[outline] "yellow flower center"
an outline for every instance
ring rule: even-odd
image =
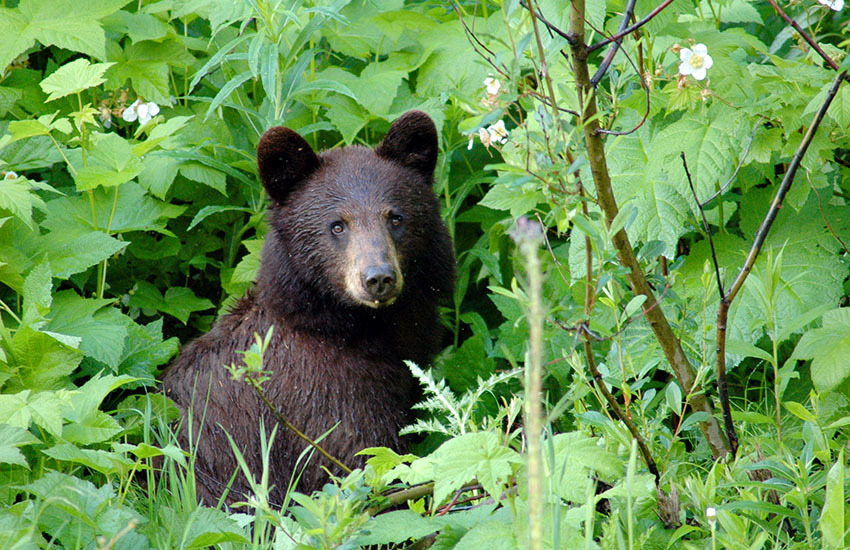
[[[704,63],[704,58],[700,55],[694,54],[690,57],[689,62],[693,68],[698,69],[702,67]]]

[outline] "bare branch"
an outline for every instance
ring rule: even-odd
[[[673,2],[673,0],[666,0],[653,10],[646,16],[642,19],[612,36],[587,47],[585,51],[589,54],[596,50],[620,39],[624,36],[638,29],[646,24]]]
[[[595,74],[590,80],[591,85],[595,88],[608,69],[615,56],[621,44],[621,38],[614,40],[611,48],[599,66]],[[622,21],[618,30],[618,34],[623,32],[628,26],[629,22],[632,18],[634,11],[636,0],[629,0],[626,6]]]
[[[681,151],[681,157],[688,182],[697,207],[702,219],[703,224],[709,243],[717,281],[721,301],[725,296],[723,288],[723,284],[719,269],[719,264],[717,258],[712,236],[710,229],[703,207],[698,198],[687,164],[685,153]]]

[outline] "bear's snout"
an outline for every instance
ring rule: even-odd
[[[397,288],[396,284],[397,280],[396,272],[393,266],[388,263],[367,266],[361,275],[361,281],[364,289],[371,299],[377,302],[386,302],[397,295]]]

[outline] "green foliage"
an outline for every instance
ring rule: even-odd
[[[608,167],[621,213],[609,228],[595,200],[594,178],[574,111],[581,109],[566,40],[539,21],[537,35],[527,10],[518,2],[466,2],[330,0],[197,0],[190,2],[91,0],[83,10],[72,0],[9,0],[0,9],[0,499],[0,546],[28,548],[354,548],[365,545],[400,545],[432,535],[435,548],[526,548],[528,508],[521,367],[528,352],[528,297],[524,266],[509,235],[519,215],[540,219],[546,231],[543,356],[547,427],[543,438],[545,548],[846,547],[848,478],[845,461],[850,395],[847,244],[850,240],[850,90],[843,84],[803,159],[801,170],[727,319],[730,389],[742,450],[727,462],[715,464],[698,427],[709,415],[688,409],[694,391],[713,393],[718,293],[714,259],[726,290],[741,267],[779,183],[828,91],[834,72],[766,1],[718,0],[672,3],[641,29],[622,38],[620,51],[596,88]],[[296,129],[316,148],[374,143],[398,115],[413,107],[428,112],[438,125],[441,152],[434,180],[459,257],[457,290],[442,314],[452,339],[431,370],[410,367],[425,389],[419,419],[404,432],[427,435],[417,456],[370,448],[368,465],[311,497],[291,493],[285,503],[267,502],[268,474],[254,481],[255,498],[240,510],[197,506],[190,456],[178,449],[170,424],[177,412],[156,390],[156,379],[183,342],[211,326],[215,313],[235,301],[256,278],[265,231],[263,192],[255,177],[254,148],[263,129],[281,123]],[[697,376],[698,386],[684,389],[674,381],[611,242],[623,227]],[[632,417],[662,473],[661,487],[679,493],[678,530],[664,529],[651,476],[632,452],[632,435],[597,392],[580,345],[585,332],[603,382]],[[809,1],[778,3],[844,69],[848,68],[848,12]],[[626,1],[586,2],[587,42],[618,31]],[[433,493],[371,518],[384,501],[369,488],[400,487],[433,482]],[[679,48],[705,44],[714,62],[703,81],[679,74]],[[552,0],[534,2],[552,25],[568,30],[570,10]],[[263,339],[233,369],[261,378]],[[713,254],[680,157],[683,152],[715,246]],[[659,3],[639,0],[634,11],[639,20]],[[590,52],[591,72],[600,65],[609,47]],[[540,100],[550,95],[542,55],[559,110]]]

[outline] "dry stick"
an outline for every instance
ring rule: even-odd
[[[846,71],[837,75],[815,117],[793,157],[767,213],[755,236],[754,241],[745,262],[725,296],[721,299],[717,319],[716,358],[718,386],[725,427],[733,454],[737,451],[738,443],[729,403],[726,375],[726,342],[727,322],[730,305],[742,287],[753,266],[791,186],[802,159],[837,92],[842,82],[847,76]]]
[[[272,412],[279,422],[313,447],[322,455],[347,474],[351,473],[352,469],[348,467],[339,460],[333,456],[320,445],[302,432],[289,421],[274,405],[266,396],[257,382],[252,378],[249,375],[246,380],[264,403]]]
[[[725,456],[729,450],[729,445],[713,413],[712,405],[700,388],[696,387],[697,381],[690,364],[655,297],[636,258],[625,229],[621,229],[611,238],[617,250],[619,262],[629,270],[628,277],[629,283],[635,295],[644,295],[643,311],[679,382],[685,392],[693,394],[691,405],[694,410],[708,413],[708,420],[698,423],[715,457]],[[579,104],[584,106],[582,119],[588,156],[600,206],[604,212],[609,227],[619,212],[613,192],[598,121],[596,102],[588,71],[587,60],[587,47],[584,41],[584,27],[582,18],[585,0],[573,0],[571,4],[570,23],[571,46],[574,72],[579,96]]]
[[[704,229],[708,239],[716,276],[717,280],[718,288],[721,300],[724,298],[725,294],[723,288],[723,282],[720,274],[718,261],[712,235],[710,229],[703,207],[698,198],[687,163],[685,153],[681,151],[681,157],[688,182],[697,207],[702,219]]]

